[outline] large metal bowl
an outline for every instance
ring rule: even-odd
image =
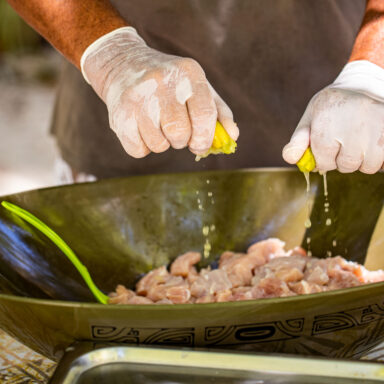
[[[65,348],[75,341],[84,341],[231,348],[355,358],[359,357],[384,339],[384,283],[375,284],[325,293],[284,298],[228,303],[183,305],[105,306],[95,303],[76,270],[53,244],[29,225],[0,208],[0,327],[28,346],[52,359],[59,359]],[[204,225],[214,224],[217,230],[211,234],[212,254],[203,264],[209,264],[225,249],[244,251],[250,243],[272,236],[281,238],[291,246],[300,244],[305,237],[304,223],[307,209],[304,178],[299,172],[281,169],[259,169],[244,171],[230,171],[133,177],[46,189],[12,195],[3,198],[29,210],[48,224],[68,242],[88,268],[97,285],[106,292],[112,291],[119,282],[132,287],[140,275],[159,265],[167,264],[180,254],[189,250],[202,251],[205,240],[201,230]],[[343,175],[333,172],[328,179],[333,225],[325,226],[321,177],[314,177],[310,195],[312,200],[316,196],[313,214],[312,243],[319,257],[324,257],[328,250],[350,259],[363,261],[383,203],[384,189],[384,175]],[[379,224],[373,237],[380,240],[383,232]],[[372,249],[376,255],[382,254],[379,240]],[[383,260],[374,255],[373,260],[383,264]],[[201,211],[197,198],[204,207]]]

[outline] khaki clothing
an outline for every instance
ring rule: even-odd
[[[187,0],[115,0],[111,1],[150,46],[163,52],[196,59],[204,69],[209,81],[231,108],[240,129],[237,153],[230,156],[211,156],[196,163],[192,154],[187,150],[170,150],[162,154],[151,154],[143,159],[133,159],[125,153],[114,133],[109,128],[107,110],[104,104],[86,83],[78,70],[69,64],[65,65],[59,88],[53,121],[52,130],[57,139],[63,157],[76,171],[92,174],[100,178],[151,173],[286,165],[281,156],[282,147],[287,143],[307,104],[313,95],[334,80],[348,59],[357,32],[361,23],[365,5],[365,0]]]

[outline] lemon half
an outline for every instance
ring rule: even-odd
[[[316,162],[311,149],[312,148],[308,147],[301,158],[300,159],[296,164],[301,172],[310,172],[314,170],[316,166]]]
[[[214,138],[210,149],[206,153],[202,155],[196,156],[196,161],[197,161],[210,155],[211,154],[231,154],[235,152],[237,147],[237,143],[231,138],[222,125],[219,121],[217,121],[215,131]]]

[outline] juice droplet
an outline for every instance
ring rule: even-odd
[[[311,253],[311,238],[309,237],[308,236],[306,240],[307,244],[307,255],[310,255]]]
[[[205,225],[207,226],[203,226],[202,232],[204,236],[208,236],[210,230],[209,226]]]
[[[332,243],[333,247],[336,247],[337,245],[337,241],[335,240],[334,239]]]
[[[208,192],[208,196],[211,197],[213,196],[213,193],[212,192]]]
[[[332,256],[332,252],[331,251],[327,251],[327,257],[331,257]]]
[[[323,177],[324,192],[324,196],[327,197],[328,195],[327,180],[327,172],[321,172],[321,173]]]
[[[210,227],[210,230],[211,232],[215,231],[216,228],[214,224],[213,223]]]
[[[306,191],[309,192],[310,192],[310,177],[309,172],[304,172],[304,176],[306,181],[307,186]]]
[[[326,226],[330,226],[332,224],[332,220],[329,218],[326,219],[326,224],[325,222]]]
[[[307,186],[306,190],[307,194],[307,219],[306,219],[304,224],[305,228],[310,228],[311,226],[311,222],[310,217],[311,209],[310,194],[309,196],[310,190],[310,176],[309,172],[303,172],[306,182]]]
[[[198,207],[199,210],[203,211],[203,207],[200,203],[198,206]]]
[[[209,184],[210,182],[209,178],[208,180],[207,178],[206,183]]]
[[[211,201],[212,205],[215,204],[215,200],[213,198]]]
[[[204,256],[206,259],[209,255],[211,250],[211,245],[209,239],[206,239],[204,246]]]
[[[311,257],[312,256],[312,252],[310,251],[307,252],[308,257]]]

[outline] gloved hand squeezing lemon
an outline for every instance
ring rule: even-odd
[[[384,119],[384,68],[365,60],[357,60],[347,64],[334,82],[316,94],[309,103],[307,108],[289,142],[283,150],[283,158],[290,164],[297,164],[301,170],[309,171],[314,168],[316,158],[316,169],[324,172],[336,169],[340,172],[345,173],[354,172],[358,170],[364,173],[373,174],[383,168],[384,158],[384,128],[382,123]]]
[[[81,59],[81,67],[84,78],[93,88],[106,105],[108,110],[110,126],[119,139],[125,151],[134,158],[143,158],[151,152],[160,153],[172,148],[177,149],[188,147],[191,152],[199,156],[206,156],[211,153],[230,153],[234,151],[239,133],[237,126],[234,122],[232,111],[209,83],[201,66],[193,59],[165,54],[149,47],[133,27],[123,27],[106,34],[91,44],[84,52]],[[220,121],[220,125],[215,122]]]

